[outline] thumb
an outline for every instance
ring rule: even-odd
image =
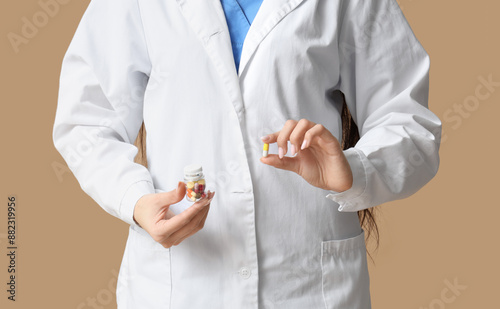
[[[160,198],[161,203],[165,205],[169,205],[174,204],[179,202],[183,199],[185,192],[185,186],[184,182],[180,181],[179,181],[176,189],[166,192],[164,192],[158,193]]]
[[[297,157],[288,157],[286,156],[281,159],[280,160],[278,155],[276,155],[272,154],[267,157],[261,157],[260,160],[262,163],[278,168],[286,170],[295,172],[297,173],[299,169],[299,165],[300,163]]]

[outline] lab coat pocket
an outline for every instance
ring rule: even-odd
[[[336,240],[321,241],[321,255],[322,285],[325,308],[330,309],[367,309],[371,308],[369,286],[369,278],[366,255],[365,236],[364,229],[360,234],[351,238]]]
[[[146,231],[139,227],[135,226],[131,226],[119,277],[119,283],[117,291],[117,300],[119,309],[152,308],[152,309],[159,308],[165,309],[170,308],[171,284],[170,253],[170,248],[165,248],[151,237]]]

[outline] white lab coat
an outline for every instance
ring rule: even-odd
[[[117,292],[118,308],[161,309],[333,308],[360,309],[371,308],[364,233],[360,226],[356,211],[412,195],[434,177],[438,169],[441,122],[427,107],[430,63],[428,55],[414,35],[395,0],[265,0],[248,32],[242,51],[240,70],[236,73],[227,26],[219,0],[92,0],[63,59],[58,104],[53,133],[54,142],[84,190],[106,211],[131,225],[120,271]],[[263,151],[260,136],[280,130],[287,119],[306,119],[322,124],[341,140],[340,101],[337,90],[343,93],[362,137],[356,146],[344,151],[354,175],[353,188],[343,192],[328,191],[311,186],[297,174],[266,165],[258,161]],[[134,204],[144,194],[173,190],[183,177],[183,166],[196,162],[203,166],[209,188],[216,191],[204,228],[178,245],[166,250],[132,220]],[[133,144],[143,119],[146,125],[148,169],[132,162],[137,150]],[[191,204],[184,200],[171,207],[177,214]],[[271,144],[270,153],[276,153],[276,144]]]

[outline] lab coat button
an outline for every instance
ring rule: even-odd
[[[245,267],[242,267],[239,272],[240,276],[245,279],[249,278],[251,275],[251,270]]]

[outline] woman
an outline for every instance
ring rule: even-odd
[[[412,32],[395,0],[265,0],[248,28],[238,56],[228,1],[208,0],[93,0],[84,15],[62,63],[59,99],[53,134],[54,142],[85,191],[108,212],[131,225],[119,276],[117,299],[120,308],[371,308],[364,230],[374,228],[371,212],[376,205],[410,196],[431,180],[438,171],[441,122],[427,107],[430,59]],[[191,163],[202,164],[211,193],[197,203],[189,203],[184,197],[183,167]],[[146,134],[147,166],[133,162],[138,150],[134,143],[143,122]],[[261,158],[263,142],[271,144],[269,157]],[[355,143],[355,128],[359,128],[359,141]]]

